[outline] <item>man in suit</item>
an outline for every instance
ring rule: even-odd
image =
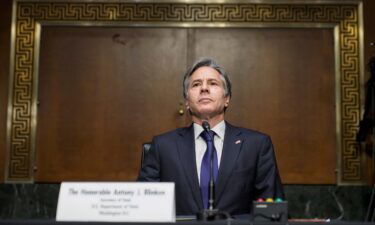
[[[284,196],[271,140],[267,135],[248,129],[233,126],[224,120],[225,111],[229,104],[231,96],[231,85],[225,70],[219,66],[212,59],[202,59],[193,65],[184,76],[183,87],[183,94],[193,122],[191,126],[174,130],[153,138],[151,148],[145,159],[138,178],[139,181],[154,181],[175,182],[176,204],[177,215],[193,215],[208,207],[208,178],[210,178],[209,167],[205,162],[213,153],[214,163],[215,199],[214,203],[216,208],[234,215],[251,213],[252,201],[261,198],[283,198]],[[201,126],[204,121],[208,122],[213,133],[207,136],[203,134],[210,134]],[[213,137],[213,144],[210,143],[209,137]]]

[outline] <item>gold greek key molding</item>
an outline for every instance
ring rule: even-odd
[[[337,31],[336,56],[336,76],[339,89],[336,93],[338,111],[337,116],[339,124],[337,131],[338,135],[338,183],[342,184],[351,183],[360,183],[364,181],[359,147],[355,140],[360,118],[361,99],[362,59],[362,23],[361,2],[345,1],[341,3],[299,3],[251,3],[191,3],[180,1],[174,3],[126,2],[119,1],[111,2],[76,2],[72,1],[62,2],[51,2],[15,1],[13,23],[11,76],[9,101],[6,180],[10,182],[25,181],[33,182],[34,151],[35,133],[36,97],[37,93],[35,89],[37,77],[37,57],[39,49],[36,47],[38,34],[37,29],[37,24],[60,23],[72,23],[91,25],[98,23],[113,24],[122,23],[133,24],[142,23],[164,25],[172,24],[180,26],[209,23],[215,27],[229,26],[233,24],[251,27],[252,23],[267,27],[270,23],[274,27],[319,26],[332,27]]]

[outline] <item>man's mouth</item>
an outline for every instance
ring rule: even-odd
[[[212,101],[212,99],[208,98],[202,98],[198,100],[200,101],[198,102],[205,102]]]

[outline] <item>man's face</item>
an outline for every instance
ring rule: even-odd
[[[214,69],[210,67],[199,67],[191,76],[189,82],[187,97],[186,101],[186,105],[190,110],[193,116],[203,120],[213,118],[217,116],[222,116],[224,120],[224,108],[228,106],[229,102],[229,96],[225,98],[225,93],[224,84],[221,78],[219,72]]]

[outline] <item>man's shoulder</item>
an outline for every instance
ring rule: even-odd
[[[189,133],[191,131],[192,127],[191,126],[189,127],[183,127],[172,130],[156,135],[154,138],[159,139],[166,139],[173,138],[177,137],[181,135],[185,135]]]

